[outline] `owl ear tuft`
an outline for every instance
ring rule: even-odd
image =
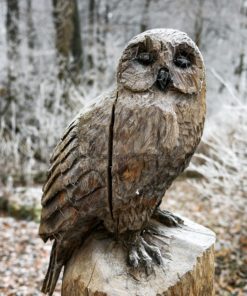
[[[145,45],[146,49],[148,52],[152,52],[153,48],[152,38],[151,40],[150,36],[146,35],[145,38]]]

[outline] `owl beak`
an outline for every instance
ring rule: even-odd
[[[171,77],[168,69],[166,68],[161,68],[159,71],[159,72],[157,76],[156,83],[159,89],[163,91],[165,91],[170,83],[171,81]]]

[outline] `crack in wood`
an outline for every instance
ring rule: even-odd
[[[114,220],[113,213],[112,193],[112,163],[113,145],[114,131],[115,113],[115,107],[117,102],[118,96],[118,92],[116,95],[116,98],[114,102],[112,107],[111,118],[109,129],[109,133],[108,150],[108,162],[107,173],[108,191],[108,197],[109,207],[112,219]]]

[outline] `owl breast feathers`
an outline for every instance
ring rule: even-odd
[[[113,91],[100,97],[97,103],[77,116],[67,129],[53,152],[47,181],[43,189],[40,235],[45,240],[54,239],[63,246],[71,242],[70,249],[76,246],[98,223],[102,223],[108,231],[117,234],[140,230],[148,222],[171,183],[187,166],[201,138],[205,115],[205,74],[202,56],[194,43],[184,32],[168,29],[156,29],[142,33],[131,40],[125,49],[120,60],[117,72],[117,83]]]

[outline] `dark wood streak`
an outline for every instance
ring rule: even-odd
[[[107,179],[108,195],[108,199],[111,216],[114,221],[113,210],[112,191],[112,163],[113,145],[114,130],[115,114],[115,108],[117,101],[118,97],[118,93],[117,92],[115,102],[113,103],[111,116],[111,120],[109,128],[109,133],[108,152],[108,160],[107,175],[108,175]]]

